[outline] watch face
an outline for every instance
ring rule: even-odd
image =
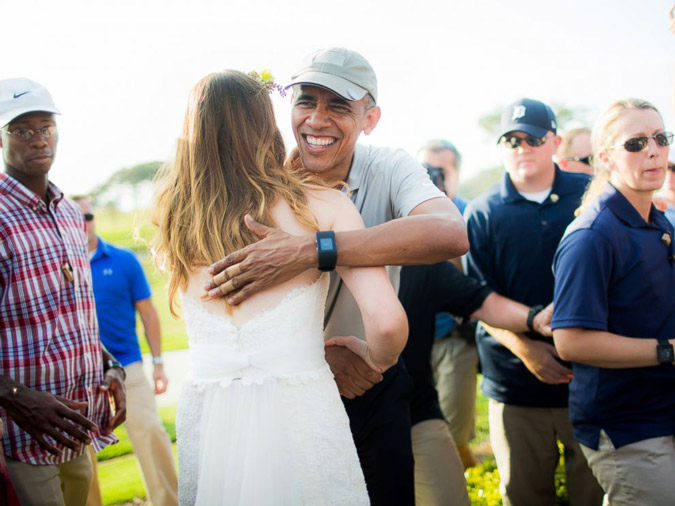
[[[329,251],[335,249],[334,247],[332,238],[321,238],[319,241],[319,249],[323,251]]]
[[[674,358],[673,348],[668,344],[659,344],[657,347],[657,359],[659,363],[664,364],[668,364],[673,363],[675,356]]]

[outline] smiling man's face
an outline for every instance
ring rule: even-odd
[[[371,102],[368,96],[356,101],[347,100],[329,90],[316,86],[302,85],[294,89],[292,116],[292,126],[303,164],[306,169],[327,180],[347,180],[355,146],[361,132],[368,134],[373,130],[379,120],[380,112],[378,106],[368,107]]]

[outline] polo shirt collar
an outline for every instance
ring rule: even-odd
[[[365,164],[364,159],[367,154],[367,147],[357,144],[356,143],[349,173],[346,182],[350,193],[359,189],[364,173]]]
[[[109,256],[109,252],[108,245],[100,236],[97,236],[98,242],[97,248],[91,260],[94,261],[104,256]]]
[[[554,163],[554,182],[549,196],[542,204],[547,202],[552,194],[563,196],[578,191],[578,185],[574,183],[573,179],[566,174]],[[521,200],[527,200],[520,194],[511,180],[510,175],[505,171],[502,178],[500,186],[500,193],[502,198],[505,203],[515,202]]]
[[[27,207],[31,208],[35,212],[39,211],[43,213],[47,213],[47,206],[40,196],[30,190],[14,178],[4,173],[0,173],[0,195],[10,195]],[[50,207],[56,208],[63,198],[64,194],[57,186],[50,182],[48,182],[47,196]]]
[[[639,213],[620,191],[619,191],[610,183],[608,183],[599,198],[613,213],[616,216],[632,228],[655,227],[665,231],[669,230],[667,219],[662,213],[658,212],[652,203],[650,213],[650,223],[646,222]]]

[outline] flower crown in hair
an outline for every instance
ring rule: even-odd
[[[275,91],[279,93],[281,97],[286,97],[286,92],[282,86],[274,81],[274,77],[269,70],[262,70],[260,74],[254,70],[248,73],[248,75],[257,81],[271,94]]]

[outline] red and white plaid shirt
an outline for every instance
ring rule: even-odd
[[[48,205],[37,195],[8,175],[0,173],[0,373],[35,390],[49,392],[76,401],[86,401],[89,405],[83,413],[101,429],[108,425],[112,413],[107,394],[100,391],[99,386],[103,379],[102,353],[95,310],[84,220],[80,207],[63,198],[62,192],[50,182],[48,190]],[[50,442],[63,450],[62,457],[56,457],[40,447],[30,435],[18,427],[0,407],[0,415],[5,423],[4,445],[6,454],[13,459],[36,465],[60,464],[78,456],[84,451],[74,452],[47,437]],[[89,432],[96,451],[117,440],[114,435]],[[72,274],[63,272],[71,267]]]

